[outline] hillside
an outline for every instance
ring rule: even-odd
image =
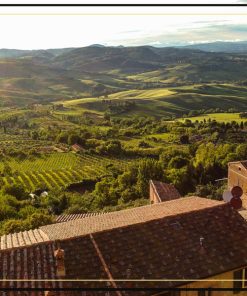
[[[216,52],[235,53],[247,53],[247,41],[242,41],[240,42],[216,42],[208,43],[196,44],[183,47],[189,49],[195,49],[210,52]]]
[[[156,116],[154,117],[170,116],[173,114],[180,116],[184,114],[187,114],[192,110],[212,109],[219,108],[226,111],[232,108],[240,109],[238,111],[247,110],[247,105],[246,94],[247,88],[244,86],[236,86],[232,84],[204,84],[206,85],[196,84],[198,85],[166,88],[159,88],[144,90],[131,90],[119,92],[109,95],[107,99],[91,98],[87,98],[72,100],[57,102],[63,104],[63,111],[56,111],[57,114],[70,115],[76,115],[90,112],[96,116],[103,116],[105,112],[109,112],[113,116],[125,116],[130,117],[134,115],[145,116]]]
[[[87,98],[98,98],[102,96],[118,97],[120,92],[125,92],[124,99],[128,99],[128,91],[141,90],[145,91],[150,89],[154,93],[155,89],[170,88],[184,87],[183,91],[175,90],[177,95],[165,96],[165,106],[163,101],[164,97],[159,98],[159,102],[153,102],[153,95],[137,96],[142,107],[151,103],[158,104],[157,108],[163,108],[161,113],[182,112],[192,107],[199,108],[204,104],[209,105],[211,109],[219,106],[218,98],[213,98],[208,89],[204,89],[199,97],[200,91],[195,93],[185,87],[195,84],[236,84],[237,89],[246,83],[247,70],[247,56],[235,54],[205,52],[197,49],[185,48],[155,48],[150,46],[130,47],[107,47],[95,45],[87,47],[79,48],[55,49],[30,51],[0,49],[0,106],[23,106],[34,103],[46,104],[51,102]],[[235,103],[237,108],[245,108],[244,97],[235,96],[226,102],[225,107]],[[222,100],[224,96],[228,96],[228,90],[225,86],[220,95]],[[143,109],[142,113],[148,111]]]

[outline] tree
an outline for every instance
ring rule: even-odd
[[[168,165],[168,168],[174,168],[179,169],[183,167],[188,165],[189,163],[189,159],[187,157],[179,156],[175,156],[175,157],[171,159]]]
[[[95,203],[97,207],[102,209],[103,207],[112,205],[116,205],[119,197],[119,195],[116,189],[117,189],[116,182],[114,178],[105,178],[101,181],[96,183],[95,189],[93,192],[94,197],[95,195],[94,203]]]
[[[0,203],[0,221],[1,221],[11,218],[15,218],[17,216],[17,212],[15,208],[9,205]]]
[[[30,198],[28,193],[21,184],[14,184],[12,185],[5,185],[2,190],[3,190],[4,193],[7,194],[11,195],[17,198],[18,200],[22,200]]]
[[[247,157],[247,144],[241,144],[237,146],[236,150],[237,158],[240,160],[246,159]]]
[[[57,215],[61,214],[68,206],[68,200],[67,195],[56,192],[50,192],[49,194],[44,196],[45,197],[41,197],[41,205],[49,210],[50,213]]]
[[[8,220],[3,223],[2,230],[4,234],[6,234],[18,232],[23,231],[25,228],[25,223],[23,221],[19,220],[11,219],[12,220]]]
[[[79,144],[80,140],[80,137],[76,134],[72,134],[68,136],[68,144],[71,145],[75,144]]]
[[[25,220],[26,225],[26,229],[34,229],[44,225],[46,225],[54,223],[54,219],[53,216],[42,213],[34,213]]]
[[[147,197],[148,195],[149,183],[150,179],[158,180],[162,181],[164,178],[164,173],[162,168],[161,163],[153,159],[144,159],[139,162],[138,169],[137,178],[137,182],[136,187],[137,185],[137,190],[139,193],[141,198],[142,197]]]

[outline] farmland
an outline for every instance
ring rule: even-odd
[[[21,184],[27,191],[34,191],[38,189],[46,189],[50,190],[54,189],[65,188],[74,183],[81,182],[85,180],[95,180],[107,174],[107,165],[114,163],[121,167],[127,165],[122,160],[112,159],[87,155],[81,155],[79,156],[71,152],[67,153],[54,153],[21,160],[10,158],[1,163],[0,170],[3,170],[6,165],[10,168],[7,176],[2,177],[2,185]]]
[[[210,113],[212,114],[207,114],[198,116],[188,117],[179,120],[183,121],[182,122],[186,120],[187,119],[191,120],[193,122],[198,121],[211,120],[215,120],[218,122],[225,122],[225,123],[234,121],[238,123],[243,122],[245,122],[247,119],[245,118],[241,118],[239,115],[239,113]]]
[[[158,88],[146,90],[131,90],[113,93],[109,95],[104,100],[104,97],[96,98],[84,98],[72,100],[62,101],[54,104],[62,104],[65,108],[61,111],[55,111],[55,114],[71,115],[77,116],[81,115],[85,112],[90,112],[98,116],[102,116],[110,110],[113,116],[127,116],[131,116],[135,115],[140,116],[153,116],[157,117],[168,116],[181,116],[187,113],[191,110],[212,109],[218,108],[227,111],[227,110],[236,106],[240,110],[247,110],[246,93],[246,87],[232,84],[213,84],[199,84],[166,88]],[[128,102],[133,103],[129,109],[124,106]]]
[[[182,195],[192,194],[216,199],[220,199],[225,185],[215,184],[215,180],[227,176],[227,162],[247,158],[247,120],[239,115],[246,117],[247,108],[246,55],[219,53],[209,53],[191,49],[159,48],[150,47],[92,47],[47,51],[4,51],[0,59],[0,234],[29,229],[48,221],[55,215],[117,210],[148,203],[148,188],[150,179],[158,180],[174,184]],[[34,193],[35,199],[31,198],[30,192]],[[47,191],[47,196],[42,195],[42,191]]]

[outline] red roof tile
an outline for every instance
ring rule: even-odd
[[[50,240],[46,234],[40,229],[34,229],[36,230],[32,230],[15,233],[6,235],[0,236],[0,250],[6,249],[19,247],[23,246],[30,245]]]
[[[105,213],[101,212],[94,212],[96,213],[91,213],[75,214],[65,214],[57,216],[56,221],[57,223],[71,221],[71,220],[75,220],[84,218],[94,216],[100,215]]]
[[[151,180],[150,183],[151,186],[153,186],[153,188],[157,194],[160,200],[160,202],[176,199],[180,198],[181,196],[177,189],[174,186],[174,185],[161,182],[157,181]]]
[[[162,203],[138,207],[114,212],[110,212],[103,215],[94,216],[76,220],[43,226],[39,228],[52,240],[59,239],[64,239],[112,229],[149,221],[170,216],[198,210],[222,204],[224,202],[195,197],[187,197]]]
[[[56,278],[54,252],[58,245],[64,250],[65,260],[66,279],[120,279],[137,279],[143,281],[138,283],[132,283],[132,287],[149,287],[153,286],[168,287],[184,284],[181,279],[187,280],[205,278],[231,270],[247,266],[247,255],[246,251],[247,239],[247,224],[238,212],[225,203],[196,197],[190,197],[158,204],[101,215],[42,227],[43,231],[52,239],[63,238],[60,242],[43,242],[32,246],[0,251],[0,272],[1,278]],[[66,287],[77,287],[90,286],[105,287],[105,282],[92,283],[86,282],[67,282],[59,285]],[[146,279],[167,279],[167,281],[158,283],[148,282],[142,282]],[[119,287],[126,287],[129,283],[116,281],[115,284]],[[18,283],[18,286],[29,286],[31,283]],[[149,295],[152,293],[135,293],[134,295]],[[61,228],[65,234],[60,233],[57,228]],[[177,279],[176,283],[169,281],[169,279]],[[71,293],[67,295],[84,295],[82,294]],[[33,283],[35,287],[43,283]],[[123,295],[133,295],[128,292]],[[10,283],[15,287],[17,283]],[[201,238],[204,238],[201,246]],[[109,295],[116,295],[114,292]],[[55,225],[55,229],[50,227]]]

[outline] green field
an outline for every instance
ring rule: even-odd
[[[247,121],[247,118],[240,118],[239,113],[213,113],[211,114],[207,114],[193,117],[189,117],[181,119],[180,120],[180,121],[184,121],[187,119],[191,120],[193,122],[197,121],[195,120],[201,121],[211,119],[211,120],[215,120],[219,122],[230,122],[235,121],[239,123],[242,121],[244,122]]]
[[[244,111],[247,110],[247,104],[246,95],[247,87],[231,84],[218,84],[212,83],[210,84],[198,84],[183,86],[168,88],[159,88],[144,90],[132,90],[117,92],[110,95],[106,99],[112,106],[129,101],[135,102],[135,106],[131,109],[119,115],[129,117],[134,115],[141,116],[146,116],[144,115],[160,117],[174,114],[178,115],[182,115],[192,110],[211,109],[219,108],[225,110],[235,107]],[[80,115],[86,112],[91,112],[96,115],[100,116],[109,109],[109,104],[103,100],[103,98],[92,98],[84,98],[59,102],[63,104],[65,110],[61,111],[56,111],[55,114],[66,115]]]
[[[121,160],[88,155],[80,155],[71,152],[67,153],[56,153],[44,155],[41,157],[36,157],[32,159],[26,159],[18,161],[13,158],[1,163],[0,169],[3,169],[4,163],[9,165],[11,167],[11,171],[7,176],[1,177],[4,185],[9,185],[17,183],[21,183],[27,190],[32,191],[42,187],[42,188],[55,189],[64,188],[73,183],[80,182],[86,179],[96,179],[103,175],[107,174],[107,165],[114,164],[120,167],[125,167],[129,163]]]

